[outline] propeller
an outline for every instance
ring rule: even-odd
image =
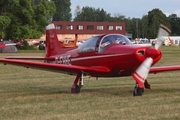
[[[161,23],[158,31],[158,33],[157,40],[155,45],[155,49],[159,49],[159,48],[162,44],[164,41],[163,35],[164,36],[168,36],[171,32],[171,30],[166,26],[162,24]]]
[[[168,27],[162,24],[161,23],[158,31],[158,33],[157,40],[155,45],[155,49],[153,48],[147,48],[147,51],[146,52],[150,53],[150,54],[135,71],[132,75],[132,76],[138,84],[139,89],[140,88],[144,88],[144,83],[147,77],[151,66],[153,62],[153,58],[157,57],[159,54],[158,50],[164,40],[163,36],[168,36],[171,31]],[[153,55],[155,54],[150,52],[154,52],[157,54]]]

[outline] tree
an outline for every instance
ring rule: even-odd
[[[97,20],[96,18],[97,23],[98,22],[100,22],[109,21],[111,18],[111,14],[106,12],[106,11],[103,10],[105,9],[99,9],[99,8],[95,10]]]
[[[79,11],[75,11],[78,13],[74,13],[78,16],[75,16],[74,21],[82,21],[91,22],[95,22],[96,21],[96,17],[95,8],[89,7],[88,6],[84,7],[81,9],[80,10],[79,7],[79,6],[77,6],[78,8],[76,8],[76,10],[78,10],[79,9],[79,10]]]
[[[141,28],[140,24],[141,22],[140,18],[131,18],[133,19],[129,20],[129,26],[128,24],[129,27],[132,32],[129,33],[132,33],[134,39],[135,38],[139,38],[140,36],[140,28]],[[126,23],[126,25],[127,25],[127,24]]]
[[[3,31],[6,39],[18,39],[20,40],[26,38],[39,38],[45,30],[44,28],[50,21],[50,19],[54,13],[55,9],[54,3],[50,1],[44,0],[3,0],[1,1],[0,2],[0,7],[1,11],[0,18],[0,26],[4,29],[0,31]]]
[[[33,6],[34,12],[34,18],[36,22],[36,25],[33,27],[37,26],[36,29],[41,32],[44,33],[45,29],[43,28],[52,21],[52,16],[54,15],[56,8],[54,2],[52,2],[48,0],[40,0],[40,1],[37,5]]]
[[[74,21],[79,21],[94,22],[98,22],[109,21],[111,20],[111,16],[109,13],[105,13],[107,12],[103,10],[105,9],[99,9],[101,8],[96,9],[92,7],[87,7],[89,6],[83,7],[81,10],[80,6],[77,6],[75,12],[75,16]]]
[[[7,4],[7,5],[12,4],[9,6],[11,6],[8,10],[7,15],[11,18],[11,22],[7,28],[6,29],[6,33],[9,33],[5,35],[7,36],[6,37],[10,39],[20,39],[25,38],[32,35],[30,27],[34,22],[32,18],[33,18],[33,10],[31,6],[30,0],[25,1],[21,0],[17,0],[12,2]]]
[[[54,1],[56,7],[56,11],[53,17],[53,21],[71,21],[72,17],[71,10],[70,8],[71,4],[70,0],[51,0]]]
[[[141,20],[141,27],[142,25],[141,30],[142,36],[141,34],[142,38],[148,38],[149,37],[148,34],[148,15],[144,15]]]
[[[77,6],[75,12],[75,16],[74,21],[78,21],[95,22],[101,22],[105,21],[112,22],[125,22],[126,24],[126,29],[127,33],[132,33],[133,37],[134,38],[138,37],[152,39],[152,38],[156,38],[158,33],[158,29],[160,24],[163,24],[167,26],[171,29],[171,25],[172,27],[172,34],[177,35],[179,35],[180,33],[180,26],[178,26],[180,23],[180,18],[179,18],[175,15],[168,16],[170,17],[168,18],[161,10],[157,9],[154,9],[148,12],[148,14],[143,16],[142,18],[125,18],[125,16],[123,15],[117,14],[112,17],[111,14],[108,13],[102,9],[96,9],[92,7],[87,7],[89,6],[83,7]]]
[[[11,22],[11,19],[7,16],[0,16],[0,29],[1,27],[0,31],[0,35],[1,33],[0,39],[4,39],[5,35],[5,27],[6,29]]]
[[[167,15],[163,14],[161,10],[157,9],[153,9],[153,10],[148,12],[148,30],[149,28],[148,33],[148,38],[156,38],[158,33],[158,30],[159,26],[161,23],[169,27],[170,29],[170,24],[169,19],[165,16]]]
[[[126,20],[125,16],[120,14],[114,14],[113,18],[112,16],[110,22],[125,22]]]
[[[178,35],[180,35],[180,25],[179,27],[180,23],[180,18],[176,16],[178,15],[175,14],[170,14],[172,15],[168,15],[170,16],[168,17],[171,25],[172,31],[171,29],[171,34],[175,36]]]
[[[132,38],[136,38],[137,34],[136,33],[135,18],[131,19],[132,18],[127,18],[125,19],[126,27],[126,31],[127,33],[131,33],[132,34]]]

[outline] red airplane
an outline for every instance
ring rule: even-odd
[[[162,52],[159,48],[163,41],[162,36],[166,36],[171,32],[165,25],[160,25],[158,39],[156,43],[155,48],[148,46],[143,46],[133,45],[127,37],[123,35],[119,34],[103,34],[91,37],[79,47],[74,46],[72,47],[65,47],[61,46],[58,40],[54,24],[51,24],[46,27],[46,46],[45,53],[46,53],[45,57],[35,56],[20,56],[22,57],[16,56],[11,56],[0,59],[0,63],[22,66],[29,68],[34,68],[51,71],[65,73],[71,75],[77,75],[73,83],[71,90],[72,93],[79,93],[81,89],[84,84],[83,80],[83,76],[100,77],[113,77],[132,76],[136,82],[133,94],[135,96],[141,96],[144,91],[144,88],[150,88],[150,86],[146,79],[149,72],[150,73],[156,73],[166,71],[180,70],[180,66],[173,66],[151,67],[160,60],[162,56]],[[29,60],[42,60],[45,62],[40,62],[26,61]]]
[[[10,43],[6,44],[0,44],[0,48],[5,48],[6,46],[10,46],[21,45],[20,43]]]

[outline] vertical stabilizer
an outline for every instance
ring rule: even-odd
[[[61,46],[59,41],[58,40],[58,39],[55,27],[53,23],[51,24],[49,24],[46,28],[46,46],[45,51],[46,57],[49,57],[55,55],[60,54],[62,53],[62,49],[63,49]]]

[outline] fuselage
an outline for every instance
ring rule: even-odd
[[[63,64],[80,66],[93,67],[100,66],[104,66],[110,69],[111,73],[107,74],[100,74],[95,76],[108,76],[110,77],[115,76],[113,77],[120,76],[129,76],[146,58],[146,50],[152,47],[144,46],[138,46],[130,44],[128,45],[129,44],[125,45],[115,44],[113,45],[108,47],[104,52],[100,53],[95,51],[89,52],[79,52],[78,48],[70,50],[60,55],[52,56],[50,57],[55,57],[56,59],[54,62],[58,64]],[[153,60],[153,64],[155,64],[161,57],[161,55]]]
[[[161,53],[160,51],[155,49],[148,46],[143,46],[133,45],[129,39],[125,36],[120,34],[115,33],[113,34],[103,34],[89,38],[87,41],[77,48],[78,47],[70,48],[64,48],[59,44],[58,39],[56,35],[56,31],[53,29],[48,31],[47,30],[46,43],[47,41],[46,50],[46,57],[53,59],[50,61],[46,61],[48,62],[52,62],[58,64],[63,64],[77,66],[81,66],[94,68],[99,67],[97,68],[103,67],[108,68],[110,72],[106,74],[102,73],[95,73],[95,75],[90,74],[92,76],[129,76],[147,57],[149,57],[153,58],[153,63],[152,65],[156,63],[161,57]]]

